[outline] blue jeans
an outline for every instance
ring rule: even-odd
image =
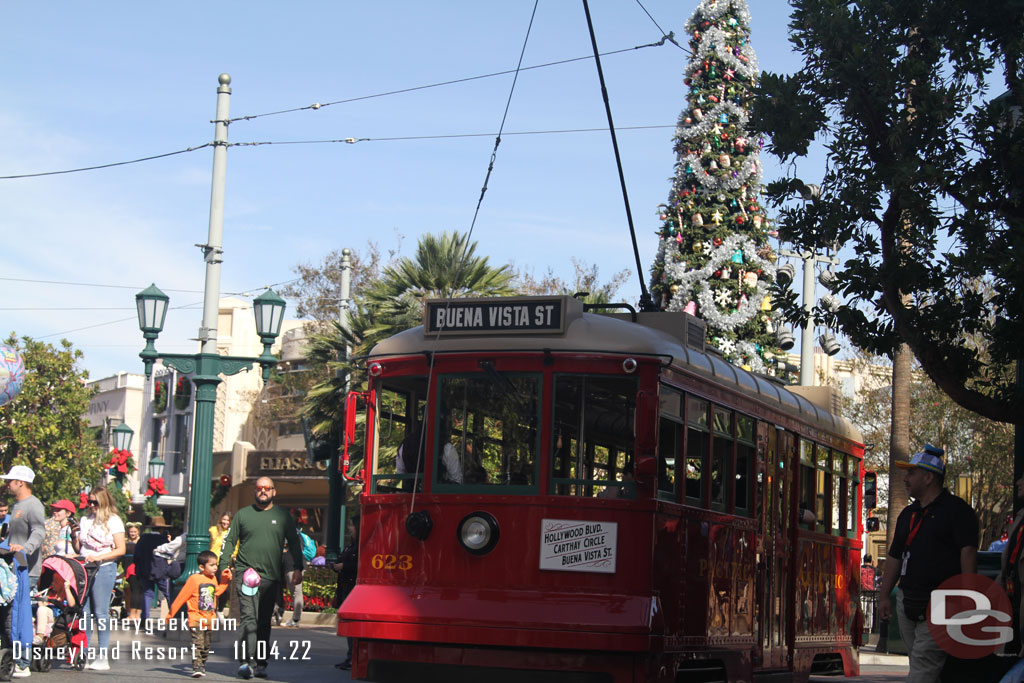
[[[150,616],[150,610],[152,606],[158,589],[165,597],[170,608],[172,600],[170,589],[170,580],[166,578],[155,581],[147,578],[141,578],[143,594],[143,600],[141,612],[141,617],[144,623]]]
[[[92,583],[89,587],[88,598],[84,606],[85,626],[84,630],[88,647],[91,643],[90,633],[94,622],[97,631],[99,648],[106,654],[109,644],[110,632],[107,628],[113,587],[115,583],[117,571],[116,563],[111,562],[99,568]]]
[[[24,668],[29,667],[30,663],[31,643],[32,638],[25,639],[24,634],[22,634],[22,650],[23,656],[15,662],[19,668]],[[29,594],[36,590],[39,578],[29,576]],[[24,596],[24,601],[25,609],[31,612],[31,608],[28,596]],[[10,623],[8,623],[6,628],[8,633],[10,633]],[[14,599],[23,599],[20,594]],[[8,621],[10,618],[10,611],[8,611]],[[34,636],[34,627],[32,630]]]

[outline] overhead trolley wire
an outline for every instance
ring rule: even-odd
[[[64,170],[2,176],[0,176],[0,180],[20,179],[73,173],[110,168],[120,166],[134,164],[187,153],[195,151],[212,146],[213,143],[204,143],[204,144],[166,153],[131,160],[84,167]]]
[[[506,70],[423,85],[399,89],[373,94],[360,96],[322,103],[316,103],[309,105],[251,115],[247,115],[229,119],[229,123],[309,110],[315,111],[331,106],[399,94],[463,83],[488,78],[531,70],[593,59],[593,54],[535,65]],[[663,33],[663,37],[657,42],[601,53],[601,56],[609,56],[651,47],[663,46],[666,40],[678,46],[672,34]]]
[[[692,52],[678,43],[674,36],[674,32],[666,32],[654,18],[640,0],[635,1],[663,35],[661,43],[667,41],[673,44],[686,53],[692,55]]]
[[[354,144],[362,142],[406,141],[487,137],[498,135],[498,133],[467,133],[465,134],[443,134],[433,135],[350,138],[308,140],[229,142],[227,146],[251,146],[322,144],[332,144],[339,143]],[[506,136],[512,136],[581,133],[590,132],[607,132],[607,127],[587,128],[507,132],[500,134]],[[617,130],[642,130],[675,128],[677,125],[647,125],[643,126],[620,126]]]
[[[248,115],[229,119],[227,123],[251,120],[270,116],[307,110],[318,110],[325,107],[467,82],[529,70],[555,66],[592,59],[592,55],[584,56],[524,67],[446,81],[322,103],[252,115]],[[67,174],[104,169],[150,161],[191,152],[212,146],[212,142],[166,153],[129,160],[55,171],[6,175],[0,176],[0,180],[11,180]],[[663,46],[667,41],[677,45],[672,34],[665,34],[657,42],[601,53],[602,57],[653,47]],[[255,146],[259,144],[311,144],[307,142],[278,142],[276,143],[227,143],[231,146]],[[536,134],[554,132],[584,132],[571,130],[569,131],[539,131],[535,133],[508,133],[508,135],[519,134]],[[338,140],[320,141],[314,142],[349,142],[354,139],[347,138]],[[414,137],[404,138],[377,138],[381,140],[418,139]],[[429,137],[470,137],[476,134],[461,136],[427,136],[421,139]],[[357,142],[372,140],[369,138],[353,140]],[[477,134],[481,136],[488,136],[491,134]]]

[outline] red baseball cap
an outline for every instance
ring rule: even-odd
[[[70,501],[66,499],[63,499],[51,504],[51,507],[57,509],[62,509],[67,511],[71,514],[75,514],[76,510],[74,504]]]

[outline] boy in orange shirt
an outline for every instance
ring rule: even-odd
[[[205,670],[210,648],[213,625],[217,618],[216,609],[216,600],[229,586],[229,580],[216,581],[218,562],[217,555],[208,550],[200,553],[197,559],[200,572],[190,576],[175,599],[168,613],[168,619],[172,618],[187,603],[188,622],[190,627],[193,657],[193,678],[206,676]]]

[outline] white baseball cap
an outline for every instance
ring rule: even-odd
[[[23,481],[30,484],[34,481],[35,475],[32,469],[23,465],[13,465],[6,475],[0,475],[0,478],[7,480],[16,480]]]

